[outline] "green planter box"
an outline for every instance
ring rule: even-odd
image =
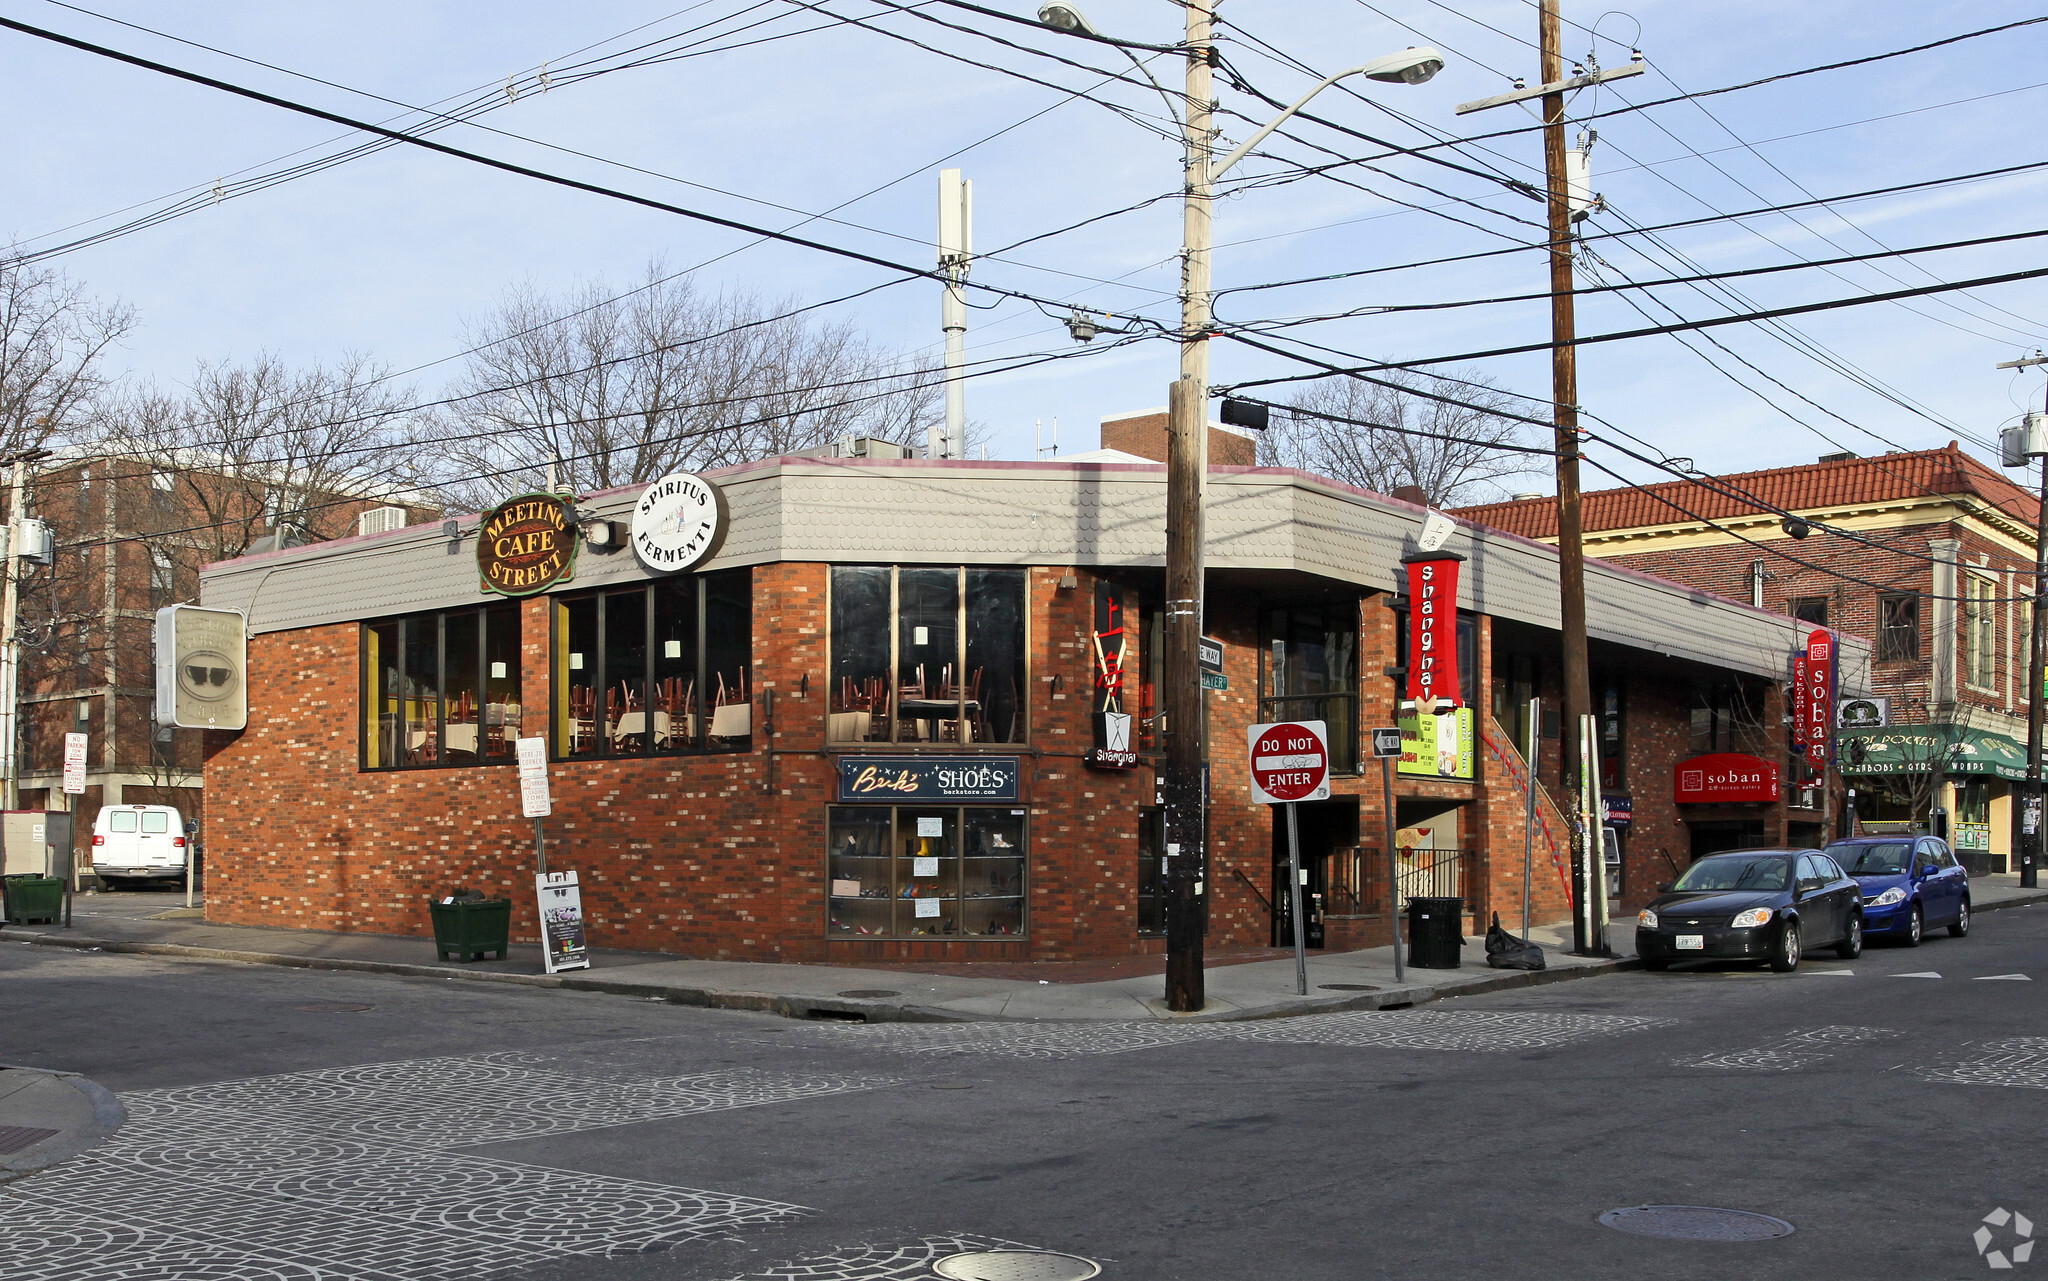
[[[39,922],[56,923],[62,916],[64,881],[60,878],[22,875],[13,875],[0,880],[0,896],[4,896],[4,909],[7,922],[11,924],[23,924]]]
[[[485,959],[485,953],[493,952],[500,961],[507,956],[511,901],[503,899],[462,900],[444,902],[430,899],[430,909],[439,959],[465,962]]]

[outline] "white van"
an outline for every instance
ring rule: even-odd
[[[189,846],[181,814],[175,807],[151,805],[120,805],[101,808],[95,820],[91,851],[92,871],[108,882],[184,878]]]

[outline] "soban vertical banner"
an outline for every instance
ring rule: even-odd
[[[1835,654],[1831,633],[1825,629],[1816,628],[1809,634],[1805,654],[1807,673],[1805,740],[1809,763],[1816,769],[1825,770],[1829,764],[1835,687]]]
[[[1416,553],[1404,558],[1408,573],[1409,625],[1407,697],[1427,714],[1440,704],[1455,708],[1461,701],[1457,653],[1457,607],[1460,555],[1441,553]]]

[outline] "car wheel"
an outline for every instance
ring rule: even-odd
[[[1916,947],[1920,945],[1924,932],[1924,920],[1921,906],[1916,902],[1911,908],[1902,945],[1906,947]]]
[[[1671,964],[1670,958],[1645,956],[1641,958],[1643,969],[1653,972],[1665,972]]]
[[[1801,949],[1799,928],[1796,922],[1787,922],[1782,929],[1777,943],[1770,957],[1769,963],[1772,970],[1779,973],[1789,973],[1795,971],[1801,959]]]
[[[1965,898],[1960,905],[1958,919],[1947,927],[1951,936],[1957,938],[1967,937],[1970,928],[1971,908],[1969,901]]]
[[[1844,960],[1854,960],[1859,957],[1863,947],[1863,924],[1860,914],[1850,916],[1847,934],[1843,940],[1836,945],[1837,956]]]

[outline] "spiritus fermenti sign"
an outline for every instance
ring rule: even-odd
[[[673,473],[655,481],[644,490],[633,512],[629,540],[637,557],[651,570],[676,573],[699,563],[714,551],[725,530],[726,516],[723,496],[715,484],[689,473]]]
[[[567,498],[550,494],[527,494],[504,501],[482,519],[476,555],[483,589],[511,596],[532,595],[571,578],[578,542]]]

